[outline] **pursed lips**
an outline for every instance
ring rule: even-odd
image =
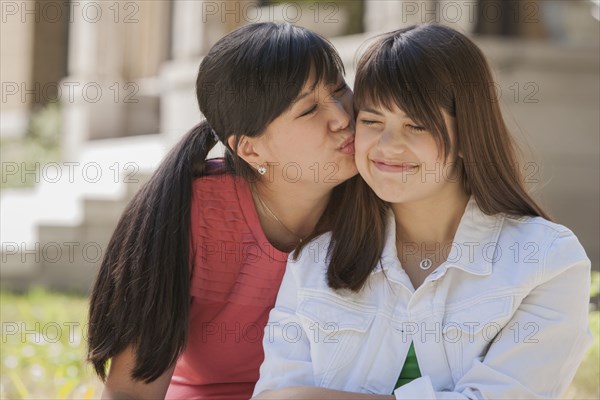
[[[354,154],[355,150],[354,143],[354,137],[349,137],[351,138],[346,139],[342,144],[337,150],[343,153],[348,154]]]
[[[349,144],[354,142],[354,137],[352,136],[345,140],[338,148],[338,150],[340,150],[345,147],[349,145]]]

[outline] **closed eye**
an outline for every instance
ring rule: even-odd
[[[317,109],[317,105],[315,104],[314,106],[302,113],[299,117],[301,117],[309,115],[314,113]]]
[[[425,127],[412,125],[408,125],[409,128],[414,131],[419,132],[423,132],[427,130]]]
[[[371,120],[365,119],[360,119],[359,122],[364,125],[369,126],[375,125],[376,124],[380,122],[378,121]]]

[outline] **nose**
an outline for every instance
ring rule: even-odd
[[[405,151],[407,147],[406,137],[401,132],[397,132],[390,128],[386,128],[382,135],[380,136],[378,144],[383,149],[397,153],[401,153]]]
[[[330,127],[331,131],[336,132],[348,129],[349,128],[354,132],[354,113],[352,105],[352,100],[351,96],[344,96],[341,98],[333,98],[331,101],[332,116],[330,120]]]

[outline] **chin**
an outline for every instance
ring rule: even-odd
[[[386,202],[390,204],[399,204],[407,202],[404,199],[400,198],[397,196],[380,196],[378,195],[379,198]]]
[[[391,193],[388,188],[388,190],[387,190],[380,188],[374,188],[371,186],[372,189],[379,198],[387,202],[392,203],[396,203],[399,197],[396,193]]]
[[[402,203],[406,203],[415,200],[409,193],[405,193],[397,190],[392,190],[388,187],[382,187],[374,188],[371,186],[376,195],[381,199],[389,203],[395,204]]]

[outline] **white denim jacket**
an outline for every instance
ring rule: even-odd
[[[449,257],[415,290],[397,258],[393,215],[389,216],[387,237],[381,263],[372,273],[365,287],[358,293],[331,290],[326,283],[328,234],[322,235],[304,249],[296,262],[289,260],[275,307],[271,312],[264,336],[265,358],[254,395],[266,390],[295,386],[316,386],[361,393],[394,394],[399,399],[539,399],[559,398],[568,387],[592,339],[588,324],[590,262],[578,240],[569,229],[538,217],[513,217],[501,214],[493,216],[484,215],[471,197],[459,225]],[[393,391],[412,341],[422,376]]]

